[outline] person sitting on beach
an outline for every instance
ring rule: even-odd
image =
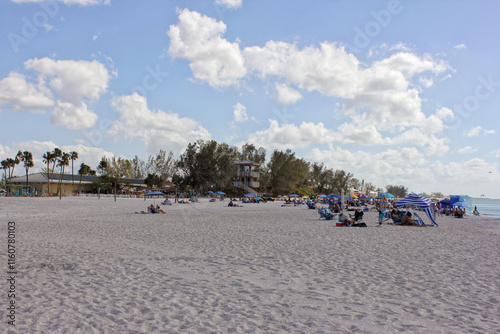
[[[159,205],[156,206],[156,211],[157,213],[161,213],[165,214],[166,212],[165,211],[161,209]]]
[[[228,204],[228,207],[232,207],[234,205],[232,199],[231,200]]]
[[[408,211],[403,217],[401,221],[401,225],[404,226],[413,226],[417,225],[413,219],[411,219],[412,213]]]
[[[476,215],[480,215],[479,211],[477,210],[477,206],[475,206],[474,209],[473,214]]]
[[[341,212],[339,216],[339,222],[343,223],[344,226],[348,226],[354,222],[354,220],[350,219],[342,212]]]
[[[157,212],[153,204],[151,204],[148,208],[148,213],[155,214],[153,213],[157,213]]]

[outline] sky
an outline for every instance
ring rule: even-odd
[[[498,109],[500,102],[500,1],[397,1],[206,0],[202,1],[108,0],[0,0],[0,160],[15,156],[18,150],[33,152],[36,172],[43,167],[42,154],[57,147],[79,153],[78,165],[83,162],[95,168],[102,156],[144,159],[162,149],[179,156],[189,143],[199,139],[216,141],[239,147],[246,143],[265,148],[269,156],[273,151],[290,149],[306,161],[323,163],[334,170],[340,169],[383,189],[387,185],[403,185],[415,193],[465,194],[476,197],[500,198],[500,116]],[[22,176],[25,170],[19,165],[15,173]]]

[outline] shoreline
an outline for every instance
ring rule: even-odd
[[[245,204],[241,207],[227,207],[227,201],[161,206],[168,214],[135,214],[155,201],[142,199],[82,198],[57,199],[1,198],[0,203],[0,220],[6,235],[8,221],[16,221],[16,285],[19,308],[15,323],[17,331],[86,333],[91,332],[179,332],[188,333],[211,332],[281,332],[294,333],[315,332],[344,333],[348,332],[381,333],[408,331],[413,333],[472,332],[493,332],[500,327],[499,270],[496,264],[500,255],[497,219],[437,217],[438,227],[419,228],[388,225],[377,226],[378,214],[374,212],[365,213],[364,220],[369,227],[335,227],[335,221],[320,220],[317,211],[303,206],[281,207],[281,203]],[[6,307],[0,307],[0,329],[6,328]],[[0,263],[8,260],[3,252]]]

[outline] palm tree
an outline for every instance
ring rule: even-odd
[[[103,157],[102,158],[98,166],[97,165],[97,170],[98,170],[100,175],[104,175],[106,170],[108,166],[107,158]]]
[[[62,183],[65,166],[69,166],[70,154],[66,153],[65,151],[58,160],[57,162],[57,166],[60,167],[60,171],[59,188],[59,197],[61,200],[62,196]]]
[[[82,177],[89,174],[91,169],[90,166],[89,166],[84,163],[82,163],[78,172],[78,173],[80,176],[80,183],[79,187],[81,190],[81,187]]]
[[[48,151],[43,155],[43,160],[47,165],[47,171],[48,187],[48,191],[50,194],[50,168],[49,166],[53,159],[52,152]]]
[[[24,161],[24,165],[26,172],[26,183],[28,186],[29,177],[28,179],[28,174],[29,168],[33,167],[34,166],[33,157],[32,153],[28,151],[24,151],[20,157],[20,159],[23,163]]]
[[[53,164],[51,174],[51,179],[52,177],[55,169],[56,163],[57,163],[59,158],[62,157],[62,151],[58,148],[54,148],[54,149],[51,154],[52,158],[51,161]]]
[[[73,151],[68,154],[70,154],[70,158],[72,167],[72,177],[73,193],[74,191],[74,162],[77,158],[78,160],[78,153],[75,151]]]

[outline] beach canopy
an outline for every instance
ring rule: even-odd
[[[438,226],[435,220],[435,205],[430,199],[426,198],[419,194],[410,193],[407,197],[396,202],[396,207],[411,206],[415,206],[419,208],[424,210],[424,211],[430,219],[432,221],[433,225]]]
[[[245,197],[256,198],[257,196],[256,195],[251,193],[248,193],[243,196]]]
[[[467,209],[470,211],[472,208],[465,202],[460,201],[458,202],[453,203],[453,206],[455,206]]]
[[[152,191],[147,193],[143,196],[152,196],[161,195],[165,195],[165,193],[158,191]]]
[[[451,203],[449,198],[447,198],[442,200],[441,199],[440,204],[441,204],[443,208],[450,208],[451,206],[451,204],[449,203]]]
[[[455,202],[456,203],[459,202],[463,202],[467,204],[468,205],[463,207],[470,211],[472,210],[472,202],[470,196],[464,195],[452,195],[454,196],[450,196],[450,206],[456,206]]]

